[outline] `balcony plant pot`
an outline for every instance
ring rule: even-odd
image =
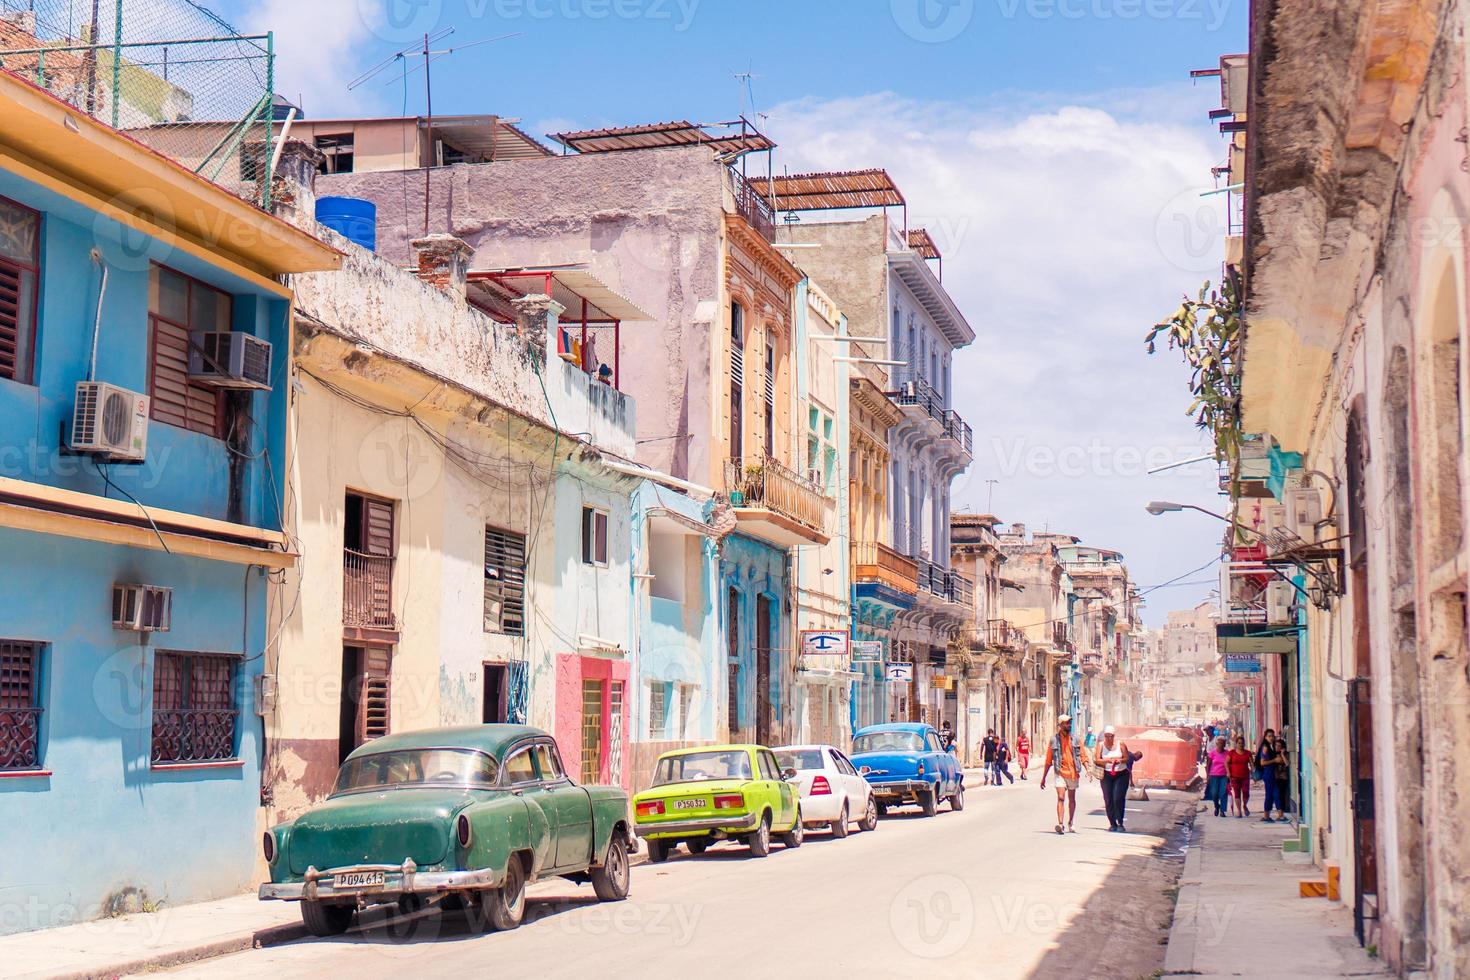
[[[729,500],[732,507],[743,507],[745,504],[745,494],[741,491],[731,491],[729,495]]]

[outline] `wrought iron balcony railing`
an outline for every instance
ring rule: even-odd
[[[770,202],[759,194],[749,182],[734,169],[729,169],[730,186],[734,199],[735,212],[741,216],[754,230],[768,241],[775,241],[775,218]]]
[[[773,458],[766,457],[756,460],[726,460],[725,483],[733,506],[768,509],[818,531],[824,527],[824,514],[828,498],[820,487],[799,475]]]
[[[967,454],[973,454],[973,435],[971,427],[953,410],[945,411],[943,420],[946,435],[962,446]]]
[[[396,629],[396,620],[392,607],[392,578],[394,559],[388,556],[367,555],[350,549],[344,550],[343,624],[350,627],[384,629]]]
[[[921,378],[916,378],[905,382],[895,391],[887,393],[894,402],[903,407],[915,407],[924,411],[942,426],[946,425],[946,412],[941,395],[926,381]]]

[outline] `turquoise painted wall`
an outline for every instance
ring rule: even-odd
[[[771,703],[771,719],[774,732],[787,721],[784,708],[789,702],[794,640],[788,606],[787,553],[761,541],[732,533],[723,540],[720,567],[719,607],[721,624],[727,623],[731,588],[737,593],[739,630],[737,688],[740,712],[738,727],[753,732],[756,724],[756,704],[763,699]],[[770,657],[770,686],[763,691],[757,689],[756,666],[756,646],[768,643],[773,647]],[[772,637],[757,639],[757,601],[763,595],[771,601]],[[737,721],[731,719],[731,728],[737,727]]]

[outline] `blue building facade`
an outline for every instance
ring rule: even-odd
[[[788,551],[754,537],[733,532],[721,542],[719,600],[728,674],[726,711],[730,739],[775,745],[792,732],[791,691],[794,674],[794,642],[788,596],[790,569]]]
[[[252,884],[258,847],[262,722],[256,711],[257,679],[266,661],[268,579],[293,561],[281,524],[287,465],[291,304],[282,274],[332,266],[335,252],[85,117],[65,127],[50,97],[0,78],[6,126],[22,119],[43,150],[0,158],[0,397],[0,564],[12,584],[0,597],[0,850],[24,863],[24,874],[6,873],[0,893],[0,933],[40,928],[158,903],[174,904],[232,893]],[[188,363],[204,332],[241,333],[270,343],[274,356],[265,385],[245,389],[197,383]],[[98,398],[98,438],[114,450],[76,452],[80,381],[114,385],[120,396]],[[118,206],[120,184],[163,204],[148,211]]]

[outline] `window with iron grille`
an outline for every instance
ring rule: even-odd
[[[9,200],[0,197],[0,377],[28,384],[32,381],[36,320],[36,301],[39,273],[39,250],[41,222],[39,213]]]
[[[669,683],[664,681],[650,681],[649,686],[649,711],[648,738],[655,740],[663,739],[666,735],[669,707]]]
[[[487,525],[485,535],[484,584],[484,631],[519,636],[524,634],[524,612],[526,557],[526,539],[523,535]]]
[[[149,308],[150,344],[149,392],[151,417],[156,420],[212,436],[222,437],[223,394],[219,391],[191,383],[189,379],[190,334],[194,331],[226,331],[231,329],[232,299],[228,294],[165,267],[154,264],[151,271]]]
[[[160,651],[155,657],[153,691],[152,736],[152,762],[157,763],[203,762],[234,759],[236,755],[236,732],[238,717],[235,695],[235,685],[240,659],[234,656]]]
[[[40,732],[41,708],[39,702],[40,644],[11,640],[0,640],[0,771],[35,769],[40,767]]]

